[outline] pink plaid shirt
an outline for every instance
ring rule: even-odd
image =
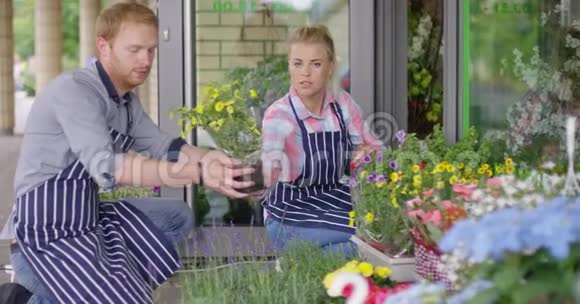
[[[290,182],[298,178],[302,170],[304,159],[304,151],[302,145],[302,135],[288,98],[290,94],[299,119],[303,121],[309,133],[325,131],[340,131],[340,123],[329,104],[337,101],[342,111],[343,117],[349,133],[352,144],[356,147],[365,144],[379,148],[383,147],[382,142],[372,136],[364,126],[361,109],[347,92],[341,90],[335,94],[329,89],[326,94],[321,115],[316,115],[309,111],[297,95],[295,90],[291,88],[289,93],[269,106],[264,115],[262,130],[263,134],[263,167],[265,174],[272,174],[272,179],[284,182]]]

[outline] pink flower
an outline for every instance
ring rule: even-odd
[[[433,210],[435,211],[428,212],[423,219],[423,223],[425,224],[427,223],[431,223],[437,226],[437,227],[441,227],[442,223],[442,216],[440,211],[438,210]]]
[[[501,179],[498,177],[495,177],[488,179],[487,182],[486,181],[487,187],[501,186],[502,184]]]
[[[428,189],[430,190],[423,191],[422,194],[426,197],[431,197],[434,191],[434,189]]]
[[[465,199],[469,199],[471,196],[473,192],[477,187],[476,185],[472,184],[454,184],[452,187],[453,192],[458,195],[462,196]]]
[[[416,197],[406,202],[406,205],[410,208],[415,208],[421,206],[425,202],[418,197]]]
[[[407,215],[416,219],[420,218],[423,219],[425,218],[425,214],[423,210],[416,210],[412,211],[409,211],[407,214]]]

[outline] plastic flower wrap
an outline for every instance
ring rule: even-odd
[[[367,292],[364,299],[364,304],[382,304],[388,297],[401,291],[407,288],[410,284],[396,284],[388,278],[392,272],[388,267],[378,266],[374,266],[367,262],[360,262],[356,260],[352,260],[340,268],[326,275],[323,282],[329,296],[334,297],[344,297],[348,299],[356,293],[355,288],[360,287],[354,282],[347,281],[349,276],[343,277],[342,274],[354,274],[362,277],[365,285],[364,288]]]
[[[258,97],[257,92],[252,89],[244,90],[240,81],[235,80],[231,83],[220,84],[211,83],[204,88],[195,108],[182,108],[175,112],[180,115],[178,123],[184,127],[183,138],[189,132],[197,127],[202,128],[209,134],[219,148],[232,157],[240,160],[246,165],[256,166],[256,173],[248,178],[256,182],[256,186],[244,191],[254,191],[263,187],[263,181],[261,163],[261,118],[254,105]]]

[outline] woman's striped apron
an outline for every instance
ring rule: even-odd
[[[331,107],[340,124],[340,131],[327,131],[308,133],[303,121],[299,119],[291,98],[289,96],[292,109],[301,131],[305,158],[303,168],[299,177],[291,183],[279,182],[272,189],[262,203],[269,215],[274,219],[290,225],[317,228],[325,228],[354,233],[355,229],[350,220],[349,213],[352,209],[350,186],[339,182],[348,165],[348,154],[351,150],[352,144],[343,117],[342,112],[337,102],[330,103]]]
[[[52,293],[55,299],[60,303],[152,303],[152,290],[173,275],[180,266],[178,256],[173,246],[145,215],[134,207],[122,201],[111,203],[100,203],[97,186],[83,165],[77,160],[57,175],[17,199],[15,207],[15,225],[16,237],[20,247],[36,274]],[[135,141],[132,137],[110,129],[114,148],[127,152]]]

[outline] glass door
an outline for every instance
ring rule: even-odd
[[[242,90],[251,92],[257,100],[257,113],[258,120],[269,104],[285,95],[289,87],[287,70],[286,39],[292,31],[303,25],[319,23],[327,25],[334,39],[338,62],[335,84],[348,91],[350,87],[349,64],[350,55],[349,34],[349,0],[292,0],[276,1],[260,0],[240,1],[218,0],[198,0],[192,8],[192,38],[191,55],[193,67],[193,89],[191,93],[192,107],[196,107],[198,103],[209,90],[217,89],[216,94],[227,94],[228,89],[239,85]],[[236,201],[214,192],[199,188],[194,199],[198,222],[208,225],[232,225],[241,226],[262,224],[262,210],[258,202],[245,200]],[[203,127],[196,130],[197,145],[215,147],[222,139],[219,131],[211,135]]]
[[[565,115],[579,115],[580,109],[580,0],[504,0],[500,1],[465,1],[462,9],[463,79],[462,127],[464,131],[470,126],[474,126],[484,132],[508,139],[506,143],[509,153],[516,154],[531,148],[544,156],[550,152],[545,149],[551,147],[557,150],[564,132]]]

